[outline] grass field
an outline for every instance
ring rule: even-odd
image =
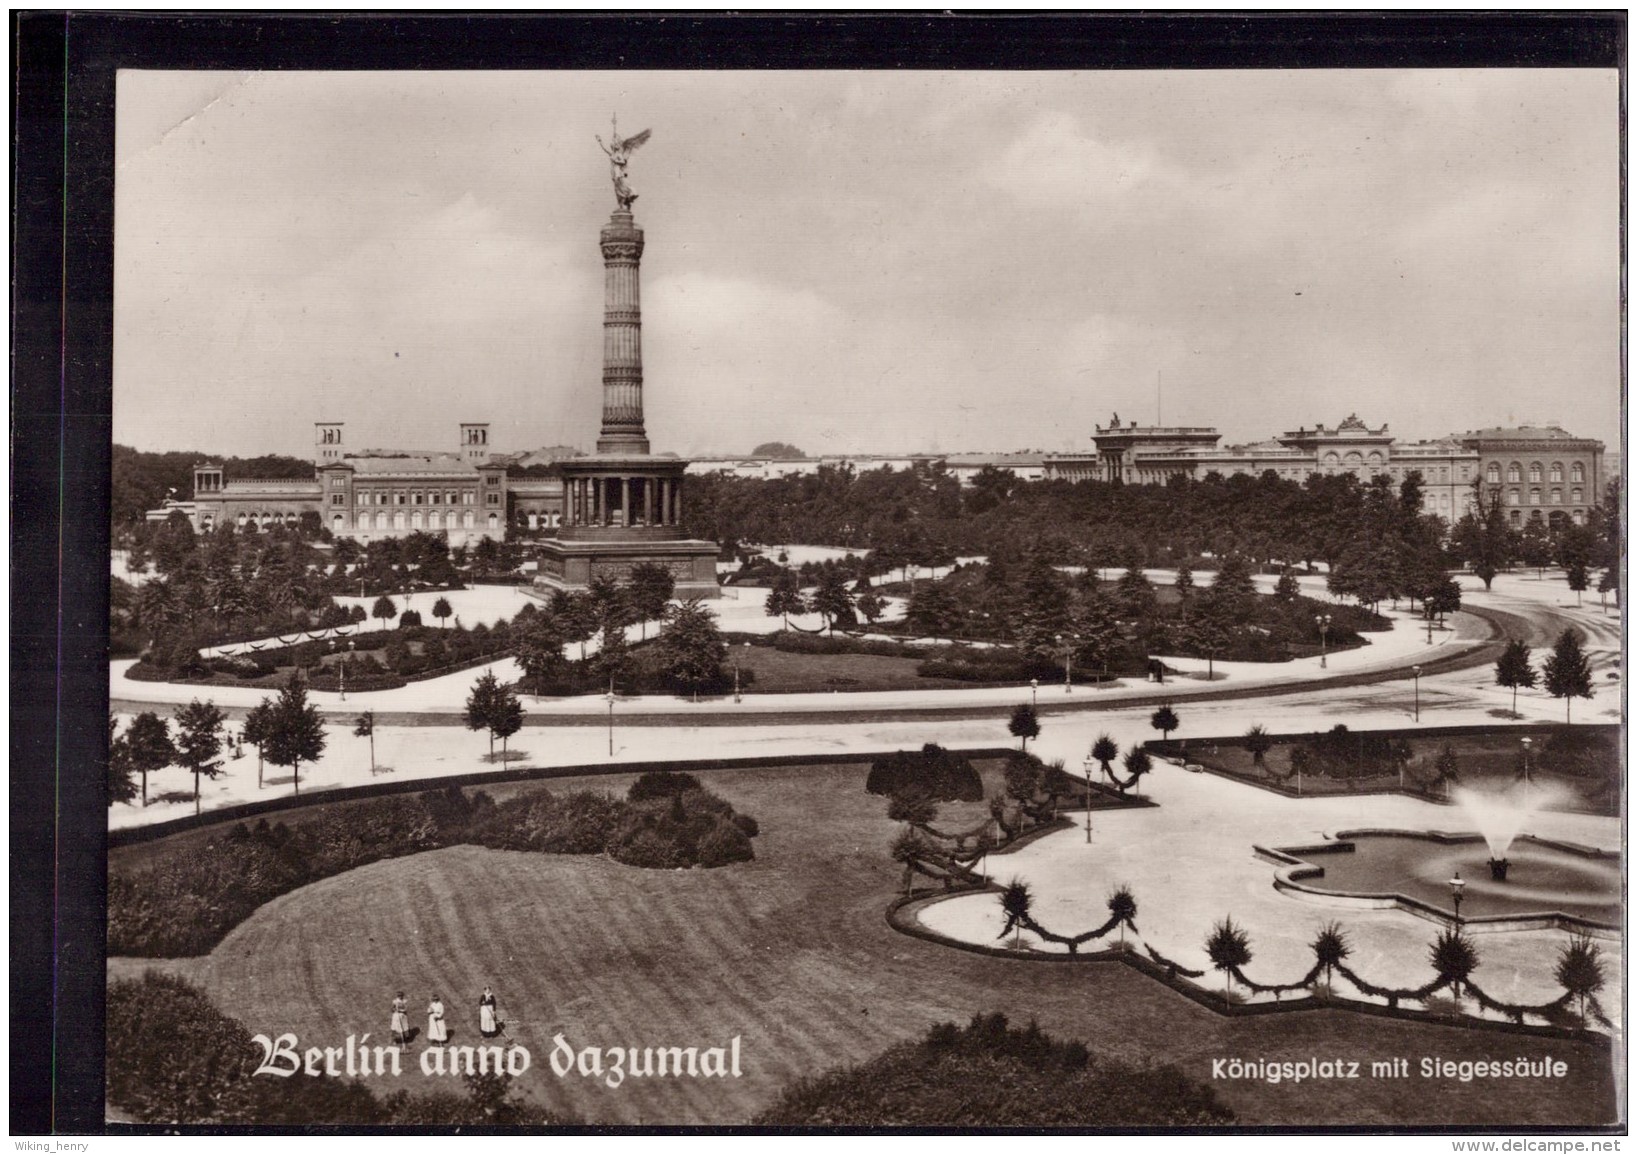
[[[592,1123],[729,1124],[748,1122],[791,1079],[871,1057],[893,1043],[921,1037],[931,1023],[994,1009],[1125,1059],[1167,1061],[1213,1086],[1246,1124],[1309,1126],[1317,1124],[1587,1125],[1612,1121],[1614,1103],[1608,1046],[1374,1018],[1340,1010],[1226,1019],[1119,964],[1052,965],[981,956],[898,935],[883,917],[901,875],[885,853],[897,826],[886,818],[884,800],[864,793],[865,766],[723,771],[704,775],[707,785],[761,822],[756,862],[710,871],[661,872],[626,867],[607,859],[522,854],[461,847],[371,865],[285,896],[263,907],[207,957],[156,964],[200,982],[220,1007],[255,1032],[295,1032],[304,1046],[341,1044],[349,1032],[385,1034],[392,995],[403,988],[417,1011],[437,991],[449,1007],[454,1043],[476,1042],[476,997],[492,984],[536,1061],[518,1089]],[[1410,1078],[1294,1083],[1212,1081],[1212,1059],[1304,1059],[1315,1056],[1361,1062],[1434,1056],[1459,1060],[1551,1055],[1569,1064],[1567,1080],[1466,1082]],[[554,1077],[546,1060],[558,1031],[577,1046],[715,1046],[741,1035],[742,1079],[638,1079],[613,1090],[586,1077]],[[110,960],[115,978],[142,972],[143,960]],[[587,780],[591,789],[624,790],[624,777]]]

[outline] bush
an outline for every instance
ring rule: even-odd
[[[422,626],[422,616],[418,610],[404,610],[398,618],[398,625],[400,629],[405,629]]]
[[[899,751],[873,763],[866,781],[867,792],[879,795],[892,795],[908,792],[920,793],[935,801],[982,801],[984,783],[969,759],[952,753],[933,743],[928,743],[918,752]]]
[[[658,798],[669,798],[692,790],[697,791],[705,789],[699,779],[690,773],[665,771],[647,771],[632,784],[627,793],[627,801],[640,802]]]
[[[1214,1091],[1172,1067],[1141,1067],[1091,1055],[1084,1043],[1056,1041],[1031,1022],[1025,1029],[1010,1027],[1003,1015],[976,1016],[964,1030],[949,1022],[933,1027],[923,1041],[895,1046],[861,1066],[836,1070],[789,1085],[777,1102],[753,1121],[760,1126],[955,1127],[1167,1127],[1217,1125],[1232,1122],[1236,1116],[1218,1101]]]

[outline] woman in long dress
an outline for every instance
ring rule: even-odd
[[[483,991],[479,1004],[480,1020],[480,1033],[486,1038],[492,1038],[499,1034],[500,1026],[497,1015],[497,1001],[490,988],[486,986]]]
[[[435,993],[428,1007],[428,1043],[435,1045],[440,1045],[446,1042],[448,1037],[447,1028],[444,1021],[445,1010],[440,998]]]
[[[392,1003],[391,1024],[391,1032],[394,1043],[402,1045],[407,1042],[409,1023],[407,1015],[408,1002],[404,992],[400,991]]]

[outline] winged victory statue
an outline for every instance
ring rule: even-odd
[[[617,116],[614,120],[609,142],[604,143],[600,135],[596,137],[599,145],[608,156],[611,164],[611,174],[617,200],[621,208],[628,211],[637,197],[626,182],[626,168],[630,154],[646,142],[649,138],[651,131],[646,129],[630,137],[622,138],[618,133]]]

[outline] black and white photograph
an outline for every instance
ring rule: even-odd
[[[1246,1130],[1623,1130],[1626,1123],[1623,87],[1617,67],[119,69],[114,87],[106,639],[106,737],[104,1124],[112,1131],[187,1127]]]

